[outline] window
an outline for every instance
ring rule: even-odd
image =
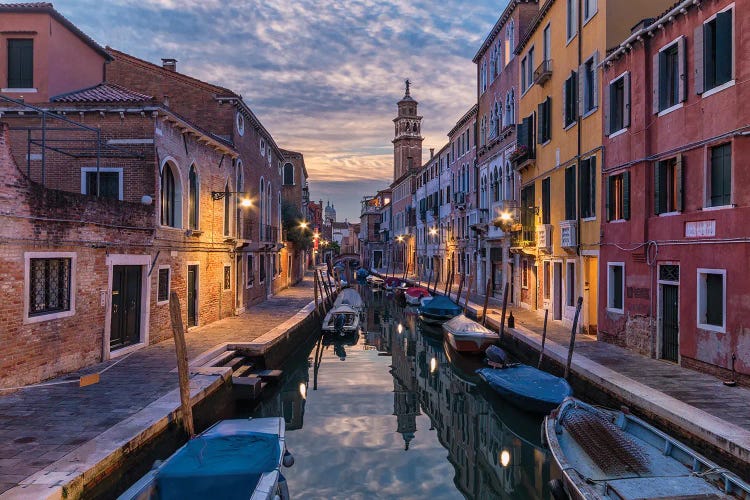
[[[244,136],[245,126],[244,118],[242,114],[238,112],[236,115],[236,125],[237,131],[240,136]]]
[[[25,307],[25,322],[34,322],[70,316],[75,313],[73,292],[75,288],[75,254],[71,253],[52,254],[32,252],[25,254],[25,280],[27,287]]]
[[[528,86],[527,83],[527,61],[528,63],[527,57],[523,57],[521,61],[520,71],[521,81],[521,92],[525,91]]]
[[[585,115],[598,107],[598,81],[597,74],[598,54],[596,53],[581,66],[579,73],[583,77],[580,82],[582,95],[580,114]]]
[[[172,168],[170,163],[165,163],[162,169],[161,178],[161,224],[165,226],[178,227],[179,218],[177,216],[177,205],[178,199],[176,193],[176,183]]]
[[[99,181],[98,192],[100,197],[109,199],[122,200],[122,184],[121,180],[122,174],[122,169],[118,168],[99,168]],[[94,167],[84,167],[82,170],[82,194],[97,196],[97,169]]]
[[[720,332],[725,332],[726,304],[726,271],[713,269],[698,269],[697,292],[698,298],[697,311],[698,315],[697,322],[699,328]]]
[[[246,261],[246,275],[247,279],[246,286],[247,288],[251,288],[254,283],[254,256],[248,253]]]
[[[654,79],[654,86],[653,90],[654,96],[653,108],[655,114],[673,107],[686,98],[686,82],[684,52],[685,38],[681,37],[674,43],[662,49],[654,57]]]
[[[231,202],[231,194],[228,182],[226,183],[224,193],[224,215],[223,232],[224,236],[229,236],[230,232]]]
[[[549,61],[551,57],[551,27],[549,23],[544,29],[543,34],[543,61]]]
[[[33,39],[8,39],[8,79],[7,84],[10,89],[30,89],[34,87],[33,82]]]
[[[566,305],[573,308],[576,304],[576,291],[575,268],[575,262],[568,261],[566,265],[567,268],[566,273]]]
[[[654,191],[655,197],[654,204],[655,214],[675,212],[682,210],[682,156],[661,161],[655,163],[654,180]]]
[[[543,144],[551,139],[551,97],[548,96],[546,100],[538,105],[538,135],[537,140],[539,144]]]
[[[261,156],[265,156],[266,152],[266,146],[265,139],[261,137],[260,140],[260,152]]]
[[[542,224],[551,224],[551,189],[550,191],[551,183],[551,179],[552,178],[548,177],[542,180]]]
[[[695,34],[695,43],[696,93],[701,93],[724,84],[732,80],[733,72],[733,33],[732,8],[718,13],[715,17],[696,29]]]
[[[567,0],[566,13],[566,36],[568,41],[572,39],[577,32],[577,18],[576,5],[579,0]]]
[[[576,177],[575,166],[572,166],[565,169],[565,220],[576,220]]]
[[[259,277],[260,283],[264,283],[265,282],[266,274],[265,255],[264,254],[260,254],[259,267]]]
[[[630,172],[623,172],[623,173],[607,177],[607,200],[608,220],[627,220],[630,216]]]
[[[534,133],[534,115],[532,114],[524,118],[517,128],[517,143],[519,147],[524,146],[527,150],[527,158],[534,158],[535,154]]]
[[[723,206],[731,205],[731,144],[727,143],[710,149],[710,164],[709,168],[710,172],[709,185],[710,203],[710,207]]]
[[[596,186],[598,177],[596,167],[596,157],[594,156],[589,158],[582,160],[579,166],[579,198],[581,218],[591,218],[596,216]]]
[[[534,47],[531,47],[528,52],[528,58],[526,71],[527,75],[526,82],[527,80],[527,86],[526,88],[530,87],[533,83],[534,79],[533,80],[534,66]]]
[[[157,299],[157,304],[169,302],[170,284],[170,267],[160,267],[158,271]]]
[[[188,201],[189,221],[189,229],[197,231],[199,218],[198,214],[199,206],[199,194],[197,173],[194,165],[191,165],[189,176],[189,197]]]
[[[511,19],[508,24],[506,31],[506,50],[507,58],[505,58],[506,64],[512,59],[515,49],[515,32],[514,21],[515,20]]]
[[[277,274],[277,260],[275,255],[270,255],[269,257],[271,261],[272,267],[272,279],[275,279]]]
[[[583,0],[583,18],[584,22],[588,21],[597,11],[597,0]]]
[[[578,115],[577,74],[572,71],[570,77],[565,82],[563,95],[564,125],[566,128],[571,125],[576,121]]]
[[[294,185],[294,167],[292,163],[286,163],[284,166],[283,177],[284,185]]]
[[[626,73],[610,83],[608,90],[608,95],[605,95],[605,99],[608,98],[608,106],[605,107],[605,126],[606,128],[605,133],[609,135],[629,127],[630,123],[630,73]]]
[[[225,265],[223,269],[223,289],[226,290],[230,290],[231,288],[231,266],[229,265]]]
[[[551,266],[549,261],[543,261],[543,297],[548,300],[550,299],[551,285]]]
[[[528,281],[528,273],[529,271],[528,260],[524,259],[521,261],[522,267],[522,288],[527,289],[529,285]]]
[[[608,263],[607,266],[608,286],[607,301],[607,309],[614,312],[624,313],[624,263]]]

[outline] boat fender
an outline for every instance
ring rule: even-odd
[[[287,450],[285,450],[283,458],[283,465],[288,468],[289,467],[293,466],[295,462],[293,455]]]
[[[550,493],[551,497],[555,500],[569,500],[569,496],[565,490],[562,480],[558,479],[554,479],[549,482]]]

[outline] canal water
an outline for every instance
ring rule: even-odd
[[[440,331],[422,330],[415,309],[401,307],[392,297],[361,285],[359,289],[367,305],[359,337],[343,341],[317,337],[316,342],[284,367],[284,376],[276,391],[251,412],[255,416],[284,416],[286,423],[288,447],[295,457],[296,465],[284,471],[293,498],[309,499],[410,498],[439,499],[550,498],[548,482],[559,475],[541,444],[541,417],[525,413],[494,395],[474,373],[482,361],[458,355],[443,343]]]

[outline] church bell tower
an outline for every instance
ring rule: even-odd
[[[398,111],[397,117],[393,120],[395,125],[394,148],[394,182],[404,176],[407,172],[420,168],[422,164],[422,143],[424,139],[421,135],[421,124],[422,116],[418,116],[418,103],[410,95],[410,80],[405,80],[405,96],[397,103]]]

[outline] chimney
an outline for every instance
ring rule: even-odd
[[[431,160],[434,156],[434,151],[435,149],[433,148],[431,148],[429,149],[430,153],[430,158]]]
[[[173,58],[162,58],[162,65],[164,69],[174,72],[176,72],[176,66],[177,60]]]

